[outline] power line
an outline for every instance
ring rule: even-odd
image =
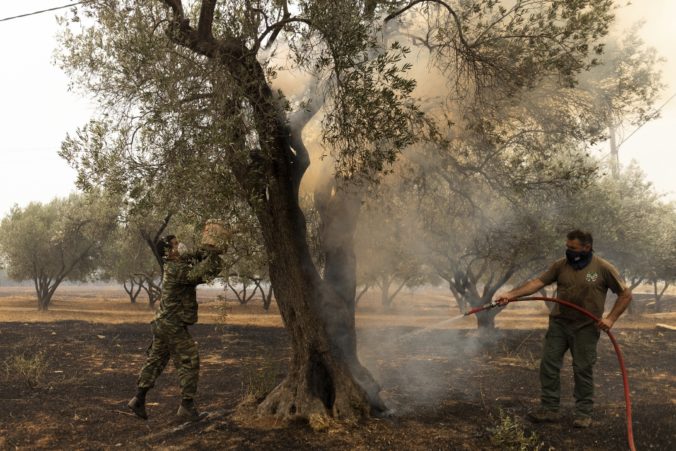
[[[626,138],[625,138],[618,144],[616,148],[618,149],[622,145],[641,128],[649,122],[647,121],[635,128]],[[664,102],[655,112],[655,115],[661,111],[669,102],[675,98],[676,98],[676,93],[674,93],[671,97]]]
[[[75,6],[80,4],[89,3],[89,1],[81,1],[78,2],[51,8],[32,12],[4,18],[0,19],[0,22],[4,22],[7,21],[39,14],[52,11],[58,10]]]

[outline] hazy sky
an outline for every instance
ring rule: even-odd
[[[75,172],[56,154],[67,132],[73,132],[91,116],[92,109],[87,101],[67,91],[68,79],[52,62],[57,28],[54,12],[8,21],[0,22],[0,60],[2,64],[0,71],[0,167],[3,171],[0,180],[0,216],[4,216],[15,202],[22,207],[32,200],[46,202],[57,196],[64,196],[74,190]],[[620,148],[620,164],[627,164],[632,158],[637,161],[660,192],[667,193],[670,199],[676,200],[676,148],[671,137],[676,127],[676,98],[663,109],[661,118],[644,126]],[[646,21],[642,34],[647,43],[655,47],[668,60],[664,65],[664,81],[670,86],[665,90],[661,103],[676,92],[676,27],[673,22],[676,15],[676,0],[641,0],[618,11],[619,26],[626,28],[634,22],[642,19]],[[30,0],[18,1],[0,0],[0,19],[15,15],[66,4],[69,0]],[[630,127],[624,134],[632,133]]]

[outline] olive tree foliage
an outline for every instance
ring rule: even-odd
[[[667,283],[674,278],[668,276],[674,245],[664,245],[675,238],[672,226],[673,218],[673,205],[664,203],[658,193],[634,161],[617,178],[606,176],[576,195],[560,197],[556,202],[558,221],[568,228],[580,228],[590,230],[594,236],[594,248],[598,254],[614,263],[622,273],[631,289],[638,287],[642,283],[658,281]]]
[[[57,198],[46,204],[33,202],[23,208],[15,206],[3,220],[0,226],[0,245],[9,277],[15,280],[32,280],[36,291],[38,310],[47,310],[57,289],[64,280],[73,281],[85,281],[93,278],[101,262],[101,251],[109,239],[117,219],[116,204],[105,197],[92,193],[88,195],[73,194],[67,198]]]
[[[560,240],[576,217],[574,210],[564,219],[556,215],[559,205],[547,198],[565,198],[596,182],[598,163],[589,158],[590,148],[606,136],[608,124],[619,117],[642,121],[649,120],[653,102],[661,87],[655,50],[642,48],[643,44],[633,34],[623,42],[623,51],[614,50],[608,57],[599,54],[580,75],[582,83],[561,84],[552,77],[545,77],[510,95],[504,96],[500,89],[486,91],[479,82],[476,94],[482,102],[460,101],[445,110],[448,120],[448,136],[445,146],[427,146],[407,155],[416,167],[420,177],[413,188],[441,197],[423,207],[423,213],[433,213],[424,221],[425,237],[434,255],[444,250],[456,259],[469,263],[433,258],[460,303],[470,297],[472,307],[488,302],[502,284],[536,274],[552,255],[551,249],[561,250]],[[477,318],[480,326],[492,327],[495,310]],[[433,216],[439,212],[436,205],[448,205],[435,222]],[[519,240],[523,233],[528,239]]]
[[[623,128],[627,125],[635,127],[655,118],[660,114],[654,105],[665,87],[661,77],[661,64],[664,60],[653,47],[648,47],[638,35],[639,30],[644,24],[639,22],[619,35],[615,34],[608,41],[600,63],[582,77],[580,87],[593,93],[599,109],[602,113],[610,142],[610,155],[608,161],[611,172],[616,178],[619,174],[619,161],[618,150],[624,140]]]
[[[624,124],[639,125],[657,117],[654,105],[665,87],[661,74],[661,65],[664,61],[655,48],[648,47],[638,34],[644,24],[640,22],[617,34],[611,35],[604,47],[604,53],[599,58],[599,63],[580,77],[580,88],[594,93],[598,107],[606,112],[607,127],[618,127]]]
[[[276,74],[288,68],[308,73],[322,83],[322,141],[336,162],[335,171],[344,181],[376,180],[403,149],[422,138],[439,137],[431,120],[425,117],[411,95],[416,83],[408,76],[407,47],[398,41],[381,42],[382,25],[418,10],[444,12],[426,26],[435,40],[436,57],[442,67],[461,66],[464,79],[495,80],[514,91],[544,76],[556,74],[568,85],[588,63],[588,55],[611,21],[610,1],[467,1],[454,8],[444,2],[352,1],[217,1],[183,2],[176,0],[136,2],[128,1],[95,2],[82,7],[87,18],[62,34],[62,62],[76,84],[94,94],[101,107],[100,115],[64,142],[62,153],[79,172],[81,185],[104,186],[133,199],[142,199],[150,186],[180,210],[224,216],[235,203],[246,204],[262,236],[269,273],[282,318],[291,336],[292,356],[288,376],[259,406],[260,413],[287,419],[319,414],[350,419],[385,410],[376,381],[357,359],[353,298],[337,291],[336,284],[344,274],[339,271],[324,279],[314,266],[307,242],[305,219],[298,200],[300,182],[310,160],[295,120],[305,106],[292,110],[291,103],[273,85]]]

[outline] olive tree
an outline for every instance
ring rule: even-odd
[[[618,178],[620,170],[618,151],[623,142],[622,128],[626,125],[639,126],[657,117],[658,113],[654,105],[665,88],[661,74],[661,63],[664,61],[653,47],[649,47],[638,35],[643,23],[639,22],[627,30],[619,30],[606,42],[604,54],[600,58],[601,63],[581,77],[580,87],[594,94],[595,101],[605,122],[604,126],[609,134],[610,152],[608,161],[613,176]]]
[[[15,280],[32,280],[36,291],[38,310],[47,310],[57,289],[64,280],[75,281],[85,281],[94,276],[100,265],[101,251],[105,243],[109,240],[115,224],[117,211],[114,203],[109,203],[109,199],[93,194],[86,195],[75,194],[63,199],[57,198],[46,204],[34,202],[23,208],[15,206],[3,220],[0,226],[0,247],[5,259],[8,276]]]
[[[144,238],[137,229],[127,225],[119,224],[111,234],[106,246],[104,247],[100,278],[107,280],[114,280],[122,284],[125,291],[129,297],[131,303],[136,303],[139,294],[144,291],[147,296],[149,308],[153,308],[160,295],[161,267],[153,252]]]

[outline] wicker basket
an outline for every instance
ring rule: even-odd
[[[201,246],[207,248],[213,248],[225,250],[227,246],[228,239],[230,238],[231,232],[226,226],[224,221],[213,219],[211,219],[206,222],[203,232]]]

